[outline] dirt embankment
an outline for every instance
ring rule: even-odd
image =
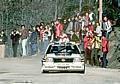
[[[109,50],[110,48],[108,55],[108,67],[111,68],[115,68],[120,69],[120,27],[115,27],[113,32],[111,33],[110,37],[109,41],[110,39],[110,47]]]

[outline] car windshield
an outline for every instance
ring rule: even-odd
[[[80,53],[76,45],[50,45],[47,51],[47,54],[49,54],[53,53],[57,55],[61,54],[66,55],[76,54],[80,54]]]

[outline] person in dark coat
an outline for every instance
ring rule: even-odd
[[[55,41],[56,39],[55,40],[56,33],[55,35],[56,28],[55,30],[55,25],[54,21],[51,22],[51,26],[52,30],[51,28],[52,37],[53,39],[51,40]]]
[[[102,37],[102,41],[101,46],[102,44],[102,49],[103,57],[102,55],[103,59],[102,66],[104,68],[106,68],[107,64],[107,60],[106,57],[107,59],[107,54],[109,51],[109,42],[107,38],[105,33],[103,33]]]
[[[36,27],[33,27],[33,30],[30,36],[30,40],[29,38],[31,50],[31,55],[35,55],[36,54],[38,49],[37,48],[37,40],[38,34],[36,30]]]
[[[13,53],[13,57],[17,57],[17,49],[19,44],[20,34],[15,28],[15,31],[14,29],[10,35],[12,42]]]

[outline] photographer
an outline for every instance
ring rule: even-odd
[[[101,41],[99,37],[98,38],[97,33],[94,32],[94,34],[93,38],[91,42],[92,46],[91,59],[92,65],[99,66],[99,63],[98,54],[100,50],[101,45]]]
[[[10,35],[12,42],[13,53],[13,57],[17,57],[17,50],[19,43],[20,34],[19,31],[18,32],[15,28],[11,33]]]

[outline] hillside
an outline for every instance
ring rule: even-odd
[[[119,27],[115,27],[115,31],[113,32],[112,33],[110,39],[110,50],[108,54],[108,62],[109,60],[108,67],[111,68],[119,68],[120,70],[120,37],[119,39],[120,33],[120,28]]]

